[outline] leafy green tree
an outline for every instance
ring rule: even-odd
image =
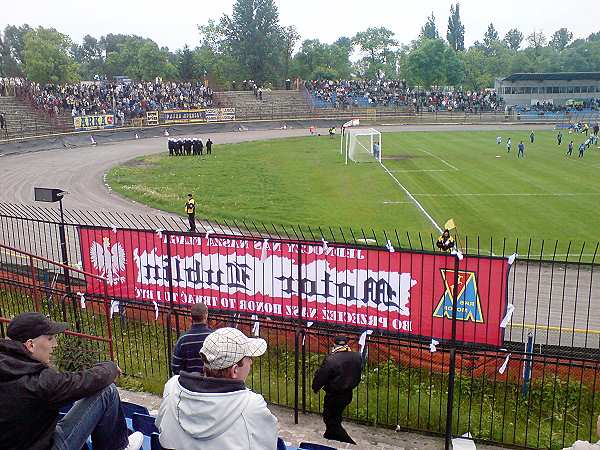
[[[360,49],[368,55],[370,62],[374,64],[379,63],[385,63],[386,56],[390,52],[390,48],[399,44],[394,38],[394,33],[390,30],[384,27],[380,27],[376,28],[372,27],[363,32],[359,32],[354,36],[353,41]]]
[[[464,71],[464,87],[473,90],[479,90],[486,87],[492,86],[495,78],[488,72],[486,65],[488,58],[483,50],[475,47],[471,47],[461,55],[461,60],[463,61]]]
[[[332,66],[336,69],[338,79],[350,79],[352,74],[352,64],[350,60],[350,56],[353,50],[353,44],[352,39],[345,37],[339,37],[330,47],[330,57],[332,62]]]
[[[177,51],[177,65],[178,75],[180,79],[185,80],[189,80],[193,79],[197,75],[196,72],[195,62],[193,53],[186,44],[181,51]]]
[[[114,34],[110,33],[105,36],[101,37],[99,42],[101,47],[107,56],[109,53],[118,52],[121,45],[125,44],[126,42],[132,38],[136,38],[143,41],[143,38],[138,36],[132,35]]]
[[[228,50],[244,70],[247,76],[261,83],[277,77],[277,70],[280,66],[279,49],[277,44],[282,35],[279,23],[278,11],[273,0],[236,0],[233,6],[233,12],[231,16],[225,15],[220,20]]]
[[[157,77],[165,79],[177,79],[177,69],[170,59],[168,49],[164,48],[159,48],[157,44],[150,39],[145,39],[138,36],[127,36],[119,35],[115,41],[104,41],[112,51],[108,52],[106,58],[106,72],[108,76],[125,75],[133,79],[146,80],[152,80]]]
[[[31,29],[30,25],[25,24],[21,26],[7,25],[5,28],[3,37],[0,48],[0,62],[1,66],[0,71],[5,76],[23,76],[24,49],[25,47],[25,36]]]
[[[363,32],[358,32],[351,41],[366,55],[357,67],[362,76],[370,78],[376,77],[379,71],[388,72],[391,67],[395,64],[395,52],[392,47],[397,46],[398,42],[394,38],[394,33],[390,30],[384,27],[375,28],[371,27]]]
[[[167,48],[159,48],[157,44],[148,39],[141,46],[138,51],[135,63],[128,66],[126,70],[125,74],[135,79],[148,80],[152,80],[158,77],[169,80],[177,79],[177,68],[169,61],[169,53]]]
[[[537,72],[537,68],[536,59],[531,49],[526,49],[517,53],[508,61],[508,73],[530,73]]]
[[[294,49],[300,38],[300,36],[295,26],[290,26],[282,28],[282,36],[284,39],[282,40],[283,50],[282,54],[284,59],[283,66],[283,76],[286,80],[290,74],[290,66],[294,50]]]
[[[559,51],[562,51],[571,42],[573,38],[573,34],[566,28],[561,28],[555,32],[552,37],[549,43],[550,46]]]
[[[213,84],[222,87],[228,87],[231,80],[240,80],[246,77],[243,70],[238,62],[228,50],[226,43],[224,34],[220,24],[211,19],[204,25],[200,25],[198,28],[200,35],[200,45],[194,52],[194,57],[196,69],[200,76],[206,76],[211,80]]]
[[[25,41],[25,37],[32,29],[29,25],[25,24],[19,27],[11,25],[6,26],[4,33],[4,38],[5,44],[9,50],[12,58],[19,64],[24,63]]]
[[[542,31],[537,32],[535,31],[527,37],[527,41],[529,44],[529,46],[535,50],[535,56],[539,55],[540,49],[546,45],[547,40],[545,36]]]
[[[347,79],[351,77],[352,67],[350,60],[350,56],[353,46],[352,41],[346,37],[341,37],[332,44],[323,43],[317,39],[308,39],[303,41],[298,52],[293,56],[291,73],[295,76],[305,79]]]
[[[25,44],[23,56],[25,61],[24,65],[25,73],[28,79],[40,83],[68,83],[77,81],[79,78],[77,65],[70,52],[72,43],[69,37],[60,33],[53,28],[49,29],[39,27],[28,32],[25,36]]]
[[[494,23],[490,23],[486,32],[484,35],[483,45],[487,55],[492,54],[496,46],[499,41],[499,36],[493,24]]]
[[[446,37],[451,48],[456,51],[465,51],[464,40],[465,28],[461,21],[460,14],[460,6],[458,2],[456,5],[451,5],[450,11],[450,15],[448,21],[448,28]]]
[[[200,46],[211,50],[215,55],[223,53],[225,50],[225,36],[219,23],[215,22],[213,19],[209,19],[205,25],[199,25],[198,29],[200,36]]]
[[[521,46],[524,39],[524,35],[517,29],[511,29],[506,34],[503,41],[509,49],[514,51],[518,51]]]
[[[406,61],[403,67],[403,73],[410,84],[426,87],[449,85],[458,85],[464,80],[464,69],[462,63],[456,54],[445,42],[440,39],[421,39],[413,48],[406,57]]]
[[[82,79],[90,80],[94,78],[95,75],[103,75],[105,72],[103,50],[98,40],[90,35],[86,35],[81,45],[74,44],[71,51],[75,60],[79,66],[79,71]]]
[[[317,39],[308,39],[303,41],[298,52],[294,57],[295,75],[299,76],[306,79],[318,78],[315,74],[318,67],[320,72],[323,72],[322,68],[327,67],[328,63],[327,59],[329,55],[328,46]],[[336,71],[329,67],[329,72],[333,73]]]
[[[426,22],[421,29],[420,35],[420,39],[439,39],[440,37],[437,28],[434,15],[432,11],[431,16],[427,18]]]

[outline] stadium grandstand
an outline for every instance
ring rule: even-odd
[[[564,72],[560,73],[516,73],[504,78],[497,79],[495,85],[496,92],[503,97],[508,107],[515,107],[517,111],[531,111],[544,114],[575,112],[596,112],[600,110],[600,72]]]
[[[376,107],[380,106],[422,108],[433,112],[438,111],[465,111],[469,112],[494,111],[500,107],[501,101],[494,90],[489,89],[478,92],[450,88],[446,89],[428,90],[408,86],[405,81],[378,79],[368,80],[343,80],[339,81],[325,80],[318,80],[306,81],[305,85],[307,90],[311,93],[312,102],[315,107]]]

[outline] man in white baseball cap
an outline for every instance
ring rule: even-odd
[[[254,357],[262,356],[268,347],[266,341],[260,338],[249,338],[236,328],[220,328],[207,336],[200,353],[204,363],[205,374],[181,372],[166,383],[161,404],[156,423],[160,431],[160,443],[165,448],[171,449],[234,450],[241,449],[272,450],[277,447],[277,420],[270,412],[263,397],[246,388],[245,381],[250,372]]]

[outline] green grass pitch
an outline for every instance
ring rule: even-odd
[[[586,139],[582,134],[564,134],[562,146],[557,145],[555,131],[536,132],[535,144],[530,144],[527,130],[488,132],[470,131],[382,133],[383,163],[394,177],[405,187],[440,226],[453,217],[461,237],[468,236],[470,241],[479,236],[484,242],[493,236],[495,251],[502,251],[502,239],[507,238],[507,253],[518,237],[521,248],[530,238],[534,238],[533,251],[539,249],[541,239],[547,239],[544,255],[553,254],[558,239],[558,253],[568,251],[579,254],[584,241],[586,258],[594,252],[600,227],[600,216],[595,208],[600,201],[600,149],[592,146],[581,160],[577,155],[577,146]],[[189,157],[147,156],[111,170],[108,180],[113,189],[127,197],[163,210],[182,214],[187,192],[193,192],[197,202],[197,217],[202,219],[248,221],[267,224],[308,225],[312,227],[397,231],[401,235],[420,233],[437,235],[435,228],[391,176],[377,163],[345,164],[341,154],[339,137],[317,136],[219,145],[215,145],[212,157]],[[517,159],[517,145],[521,139],[526,144],[525,159]],[[569,139],[574,139],[575,147],[572,157],[564,156]],[[512,137],[512,152],[507,153],[505,140]],[[496,145],[496,136],[502,136],[502,144]]]

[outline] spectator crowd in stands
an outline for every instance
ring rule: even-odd
[[[66,110],[73,116],[113,113],[122,124],[128,119],[141,117],[148,111],[171,109],[191,109],[209,107],[213,105],[213,90],[200,82],[164,82],[158,79],[153,82],[137,82],[129,83],[100,81],[61,85],[48,84],[44,85],[20,79],[16,88],[17,95],[26,98],[38,108],[48,113],[57,115],[62,111]]]
[[[551,102],[538,102],[533,105],[529,105],[521,107],[517,107],[518,110],[523,111],[536,111],[540,113],[553,112],[569,112],[589,110],[592,111],[596,111],[600,110],[600,99],[596,98],[589,99],[563,104],[555,104]]]
[[[397,80],[387,80],[378,78],[370,80],[343,80],[339,81],[325,80],[306,81],[305,86],[314,98],[322,102],[327,106],[339,107],[366,106],[411,107],[416,110],[441,111],[457,111],[470,112],[493,111],[499,109],[501,101],[493,90],[485,90],[478,92],[464,91],[422,90],[408,87],[406,82]]]

